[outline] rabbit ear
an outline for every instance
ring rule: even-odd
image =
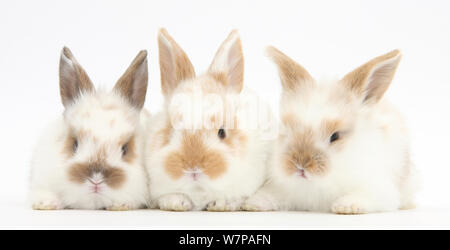
[[[288,91],[295,91],[301,87],[305,85],[310,85],[314,83],[313,79],[307,71],[300,65],[283,53],[274,47],[270,46],[266,49],[267,56],[271,58],[275,63],[277,65],[282,84],[283,90]]]
[[[114,90],[121,94],[124,97],[134,106],[140,110],[144,105],[146,95],[148,80],[148,70],[147,55],[147,51],[141,50],[135,58],[131,64],[115,85]]]
[[[391,83],[401,58],[401,53],[398,49],[383,55],[375,58],[351,72],[344,77],[341,81],[352,91],[363,96],[365,102],[377,102],[381,99]]]
[[[244,61],[241,42],[239,34],[237,30],[233,30],[229,35],[226,40],[222,43],[215,56],[209,68],[209,72],[214,74],[219,73],[225,73],[227,79],[227,83],[230,88],[240,93],[243,87],[244,71]]]
[[[177,86],[180,81],[188,79],[195,77],[195,72],[191,62],[185,53],[181,48],[175,41],[168,33],[165,29],[160,29],[158,36],[159,55],[161,78],[161,84],[164,95],[170,95]]]
[[[81,66],[76,60],[71,51],[66,47],[64,47],[61,53],[59,69],[60,85],[60,93],[63,105],[67,108],[75,99],[79,97],[82,93],[87,92],[95,91],[91,81],[87,74]]]

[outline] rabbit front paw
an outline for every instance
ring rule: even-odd
[[[359,201],[358,199],[353,199],[350,197],[343,197],[332,204],[331,209],[332,212],[338,214],[345,214],[349,215],[354,214],[363,214],[367,213],[367,209],[363,201]]]
[[[32,209],[37,210],[59,210],[63,209],[63,207],[59,201],[55,200],[43,200],[35,202],[32,205]]]
[[[111,211],[127,211],[131,210],[131,207],[129,205],[123,204],[114,204],[106,208],[106,210]]]
[[[169,194],[163,196],[158,199],[158,206],[161,210],[172,211],[187,211],[192,210],[193,206],[193,205],[189,197],[183,194]]]
[[[261,211],[271,211],[278,210],[277,206],[276,206],[272,200],[267,197],[260,195],[256,195],[246,200],[242,206],[242,209],[246,211],[258,212]]]
[[[37,210],[59,210],[64,209],[63,205],[56,195],[55,196],[52,192],[39,190],[40,191],[34,191],[32,195],[32,199],[31,201],[32,205],[32,209]]]
[[[207,205],[206,209],[207,211],[216,212],[236,211],[240,210],[241,209],[242,201],[244,199],[218,199],[216,200],[211,202]]]

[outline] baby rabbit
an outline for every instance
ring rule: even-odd
[[[382,98],[393,78],[401,57],[400,51],[396,50],[372,60],[348,74],[340,80],[325,84],[316,82],[304,68],[275,48],[269,47],[268,54],[278,67],[282,85],[282,94],[280,111],[282,126],[275,150],[268,181],[257,193],[246,201],[242,208],[251,211],[284,210],[300,210],[330,212],[341,214],[355,214],[388,211],[411,208],[417,185],[417,177],[410,160],[409,141],[404,120],[394,107]]]
[[[269,141],[261,138],[261,130],[257,127],[241,126],[247,112],[257,112],[241,102],[247,95],[247,91],[243,90],[243,82],[244,62],[240,39],[237,31],[233,31],[223,43],[216,54],[207,72],[199,76],[195,75],[194,69],[186,54],[165,30],[161,29],[158,36],[162,89],[165,99],[164,111],[154,116],[150,122],[146,151],[147,156],[146,165],[149,174],[150,192],[152,200],[152,207],[164,210],[181,211],[206,209],[210,211],[232,211],[239,210],[244,199],[254,193],[262,184],[264,180]]]
[[[96,91],[89,77],[68,48],[64,48],[61,53],[59,73],[60,79],[60,93],[65,110],[62,117],[49,126],[38,142],[32,161],[31,184],[31,200],[33,209],[41,210],[70,209],[93,209],[126,210],[144,207],[148,199],[147,175],[143,163],[143,153],[146,116],[142,110],[144,104],[148,81],[147,52],[142,50],[137,56],[111,92]]]

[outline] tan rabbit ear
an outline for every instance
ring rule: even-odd
[[[363,97],[364,102],[377,102],[381,99],[391,83],[401,58],[401,53],[398,49],[383,55],[375,58],[346,75],[342,80],[342,81],[350,90]]]
[[[145,50],[140,51],[126,71],[121,77],[115,85],[114,90],[121,94],[124,97],[136,108],[140,109],[144,106],[147,89],[148,81],[148,72],[147,51]]]
[[[161,85],[164,95],[170,95],[173,91],[178,85],[180,81],[196,77],[195,74],[194,68],[192,64],[186,54],[165,29],[160,29],[158,36],[159,55],[161,78]]]
[[[284,91],[296,91],[301,87],[305,85],[313,85],[314,81],[310,74],[309,74],[307,70],[283,53],[274,47],[270,46],[266,50],[267,56],[273,60],[277,66],[281,80],[282,86]]]
[[[239,92],[243,89],[244,71],[244,59],[243,55],[241,42],[239,34],[237,30],[233,30],[226,39],[221,45],[216,54],[209,68],[209,72],[213,74],[225,74],[226,76],[228,86],[233,90]]]
[[[60,60],[59,70],[60,86],[60,93],[63,104],[66,108],[72,104],[75,99],[79,97],[82,93],[87,92],[95,91],[91,81],[86,72],[76,60],[71,51],[66,47],[64,47],[61,53]]]

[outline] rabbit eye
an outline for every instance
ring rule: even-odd
[[[78,141],[75,137],[73,140],[73,143],[72,148],[74,152],[76,152],[78,148]]]
[[[128,152],[128,147],[129,149],[128,144],[129,143],[125,144],[124,144],[121,149],[122,153],[122,156],[125,156]]]
[[[340,135],[339,132],[335,132],[331,135],[330,139],[330,143],[334,143],[332,142],[336,141],[340,139]]]
[[[220,128],[218,132],[218,136],[220,139],[224,139],[226,137],[226,133],[224,129],[222,128],[221,129]]]

